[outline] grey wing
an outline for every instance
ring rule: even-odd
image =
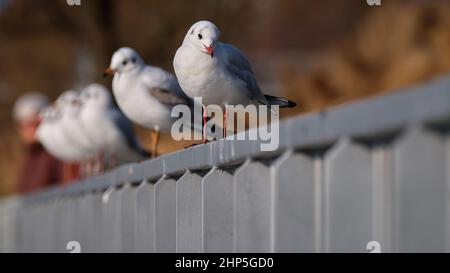
[[[267,99],[266,99],[257,82],[250,64],[246,56],[237,48],[229,44],[222,44],[221,45],[225,54],[226,62],[226,68],[229,73],[245,82],[249,93],[247,94],[250,99],[255,100],[263,104],[268,105]]]
[[[112,119],[117,128],[122,132],[122,134],[125,138],[129,147],[144,157],[149,156],[149,153],[144,150],[140,144],[136,136],[131,122],[119,109],[113,108],[112,110],[111,108],[111,113]]]
[[[144,72],[143,83],[149,91],[150,94],[162,103],[171,106],[178,104],[182,104],[193,105],[193,100],[186,95],[181,88],[175,76],[172,74],[162,69],[157,67],[147,66]]]
[[[170,91],[165,89],[157,88],[151,88],[149,91],[151,95],[163,104],[170,106],[172,106],[180,104],[190,104],[189,100]]]

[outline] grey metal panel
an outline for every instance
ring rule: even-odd
[[[448,132],[447,131],[445,143],[446,141],[446,175],[447,187],[446,192],[447,196],[450,196],[450,132]],[[450,202],[448,199],[446,202],[446,252],[450,252]]]
[[[37,223],[36,222],[36,207],[34,206],[29,206],[28,209],[27,213],[26,230],[26,235],[25,246],[26,252],[31,253],[35,252],[36,246],[35,248],[37,238],[36,237],[37,231],[35,227],[33,230],[33,224]]]
[[[72,201],[73,211],[72,226],[71,230],[72,232],[71,236],[66,243],[67,247],[67,243],[73,241],[77,242],[81,245],[81,249],[83,249],[86,242],[86,241],[83,236],[84,234],[84,222],[83,224],[84,218],[85,196],[80,196],[76,195]],[[67,253],[70,250],[66,250]]]
[[[405,252],[444,252],[446,245],[446,218],[448,214],[446,210],[448,197],[446,171],[446,160],[445,139],[441,136],[425,130],[417,129],[407,133],[395,146],[395,191],[396,209],[395,213],[396,225],[395,237],[396,251]]]
[[[50,251],[50,237],[51,235],[49,231],[51,228],[51,223],[49,222],[50,218],[50,213],[49,208],[47,204],[47,202],[39,204],[38,214],[39,216],[39,222],[38,226],[39,232],[39,238],[37,248],[38,246],[38,252],[41,253],[49,253]]]
[[[154,251],[154,237],[155,227],[154,229],[155,221],[155,195],[154,184],[145,181],[139,185],[137,189],[137,203],[136,234],[135,238],[136,246],[136,252],[150,253]]]
[[[33,219],[34,227],[36,230],[34,233],[34,238],[33,252],[38,253],[43,253],[43,247],[45,243],[44,241],[45,239],[44,234],[45,232],[43,223],[45,220],[43,215],[43,211],[42,204],[39,204],[34,207],[33,212]]]
[[[176,187],[176,209],[176,251],[180,253],[185,252],[203,252],[203,245],[202,240],[203,236],[202,223],[202,178],[199,174],[188,171],[178,180]]]
[[[6,200],[0,204],[0,253],[4,253],[13,252],[14,247],[13,243],[14,243],[13,239],[14,231],[14,220],[16,211],[14,205],[8,200]]]
[[[52,215],[48,215],[51,219],[51,242],[50,246],[51,246],[50,250],[53,254],[54,253],[58,252],[58,248],[60,244],[58,240],[58,236],[57,235],[60,230],[60,212],[59,210],[60,208],[58,200],[55,199],[51,201],[50,205],[51,207]]]
[[[234,225],[234,249],[238,252],[268,252],[273,251],[272,239],[273,233],[272,223],[273,193],[273,187],[270,175],[270,167],[260,162],[256,162],[248,161],[236,171],[234,183],[234,214],[235,218]]]
[[[393,222],[394,199],[393,194],[394,183],[393,180],[393,153],[391,143],[388,144],[378,145],[372,149],[373,159],[373,180],[372,187],[373,191],[372,208],[373,211],[372,216],[373,234],[372,236],[373,240],[380,243],[380,252],[393,252],[392,244]]]
[[[56,248],[57,242],[56,237],[57,227],[56,225],[58,221],[57,209],[54,200],[50,200],[45,203],[45,204],[43,208],[45,217],[45,228],[46,226],[45,235],[45,250],[43,250],[47,253],[52,253],[56,252]]]
[[[5,228],[6,224],[5,217],[6,219],[6,214],[4,202],[0,201],[0,253],[5,253],[6,251],[6,244],[5,240],[6,240],[7,233]]]
[[[29,206],[25,206],[23,212],[22,211],[23,217],[23,235],[22,244],[21,248],[24,253],[27,253],[31,252],[32,246],[32,233],[30,230],[30,225],[32,218],[32,208]]]
[[[58,241],[58,245],[56,248],[57,252],[64,253],[66,252],[66,247],[68,242],[73,241],[79,239],[74,236],[75,220],[75,200],[72,196],[71,198],[66,198],[59,201],[62,203],[59,210],[60,212],[60,224],[61,228],[60,233],[60,238]]]
[[[92,233],[96,232],[90,228],[92,224],[93,219],[94,207],[95,198],[93,194],[86,194],[81,196],[77,202],[78,203],[77,220],[77,229],[79,236],[79,241],[81,249],[81,252],[85,253],[90,251],[88,247],[90,242],[91,236],[88,236]]]
[[[32,250],[30,250],[34,253],[40,253],[43,251],[41,250],[42,244],[42,231],[43,233],[42,226],[41,206],[40,204],[38,205],[34,205],[32,211],[32,222],[35,229],[33,232],[32,239]],[[31,231],[31,226],[30,229]]]
[[[13,209],[8,212],[10,212],[9,216],[10,226],[9,224],[10,230],[8,233],[9,244],[7,245],[7,249],[6,249],[8,253],[13,253],[18,251],[18,246],[17,242],[18,234],[19,227],[18,216],[20,210],[20,206],[19,202],[13,201],[12,208]]]
[[[87,242],[84,246],[82,250],[83,253],[98,253],[103,251],[102,245],[103,241],[102,240],[102,209],[103,205],[102,198],[102,192],[97,192],[95,193],[90,193],[92,200],[91,199],[90,216],[88,226]]]
[[[40,206],[41,223],[40,226],[42,232],[41,235],[41,245],[39,245],[40,252],[49,253],[53,252],[53,245],[54,241],[53,239],[55,235],[54,232],[54,222],[56,221],[54,213],[54,208],[51,202],[47,201]]]
[[[7,201],[3,202],[2,203],[0,209],[0,253],[6,253],[11,252],[11,233],[10,235],[11,229],[11,222],[10,218],[14,212],[10,205]]]
[[[1,228],[0,229],[3,229],[3,236],[0,235],[1,236],[0,240],[1,240],[0,244],[3,244],[3,248],[0,252],[6,252],[4,253],[14,252],[15,247],[14,244],[14,233],[12,232],[16,232],[15,227],[16,229],[15,224],[14,222],[17,217],[16,214],[17,213],[16,208],[10,205],[7,201],[3,210],[3,227]],[[0,233],[2,233],[1,230]]]
[[[25,246],[24,248],[25,240],[24,242],[25,236],[25,229],[26,217],[25,219],[26,213],[26,209],[22,204],[21,206],[18,215],[18,224],[19,228],[18,229],[18,233],[16,237],[18,246],[17,251],[19,253],[24,253],[25,251]]]
[[[45,201],[39,204],[39,214],[38,212],[39,218],[39,244],[37,245],[39,254],[40,253],[50,253],[51,243],[50,239],[51,240],[50,236],[52,236],[51,233],[51,209],[48,205],[48,201]]]
[[[276,225],[275,252],[316,252],[320,251],[320,241],[317,241],[321,234],[320,218],[321,200],[317,200],[320,196],[321,187],[320,174],[316,173],[316,161],[314,157],[305,154],[288,152],[282,157],[274,167],[274,177],[276,181],[276,216],[275,221]]]
[[[21,215],[22,220],[21,223],[22,227],[21,244],[20,249],[21,247],[21,253],[29,253],[31,246],[30,248],[31,235],[29,231],[29,225],[31,218],[31,214],[30,212],[31,210],[29,206],[24,206],[22,210]]]
[[[16,245],[15,251],[18,253],[22,253],[23,251],[22,243],[23,241],[23,209],[21,206],[17,209],[16,214],[16,226],[17,228],[15,238],[15,247]]]
[[[203,188],[202,192],[203,206],[203,242],[204,252],[233,252],[233,173],[232,175],[233,170],[226,170],[214,168],[203,178]]]
[[[35,205],[36,210],[35,217],[33,223],[35,223],[33,227],[40,230],[35,232],[36,239],[35,244],[35,251],[39,253],[51,253],[52,242],[52,238],[50,238],[52,235],[52,222],[51,224],[52,218],[52,209],[49,205],[49,200],[42,200]]]
[[[171,178],[161,178],[155,185],[155,252],[176,252],[176,180]]]
[[[329,198],[327,209],[328,221],[325,225],[327,236],[327,250],[333,252],[366,252],[367,243],[374,240],[372,236],[372,179],[373,175],[372,164],[372,156],[371,151],[362,146],[343,139],[327,156],[325,166],[325,172],[326,194],[325,198]]]
[[[8,208],[8,205],[6,201],[1,202],[0,200],[0,253],[7,253],[9,249],[8,248],[8,243],[9,245],[8,238],[9,236],[8,231],[9,233],[8,226],[8,218],[11,213]]]
[[[137,196],[137,192],[136,188],[128,184],[121,190],[121,234],[122,248],[122,252],[126,253],[130,253],[135,252],[135,238],[136,230]]]
[[[65,244],[63,240],[63,233],[64,225],[63,221],[64,215],[64,203],[62,199],[57,199],[54,204],[55,208],[54,209],[54,216],[56,219],[54,222],[54,231],[53,235],[54,237],[53,248],[53,252],[60,253],[65,249]]]
[[[73,204],[75,208],[73,222],[73,232],[74,236],[72,237],[74,238],[69,241],[75,241],[79,243],[81,247],[82,252],[87,241],[85,237],[85,226],[87,206],[87,197],[84,195],[80,196],[76,196]],[[71,251],[66,249],[66,253]],[[67,248],[67,243],[66,246]]]
[[[11,241],[13,249],[7,249],[6,248],[7,252],[11,252],[20,253],[21,251],[21,244],[20,246],[21,240],[20,236],[21,238],[22,221],[21,214],[22,210],[20,205],[19,205],[15,208],[14,215],[14,235],[8,234],[8,235],[11,239]],[[1,254],[1,249],[0,252]]]
[[[72,241],[80,241],[79,234],[79,232],[77,228],[78,223],[77,222],[78,200],[79,200],[77,196],[70,196],[66,202],[66,206],[67,214],[65,218],[66,230],[63,244],[63,251],[67,253],[67,244]]]
[[[20,252],[23,253],[27,253],[29,249],[29,240],[26,240],[29,238],[29,234],[27,232],[27,227],[28,229],[27,223],[28,223],[30,219],[29,218],[30,211],[29,207],[25,205],[21,205],[22,208],[20,212],[20,219],[21,219],[20,223],[21,227],[20,232]]]
[[[103,202],[102,213],[102,223],[101,227],[102,233],[102,242],[103,252],[112,252],[116,253],[121,251],[121,195],[120,191],[116,188],[110,188],[103,194],[102,198]]]
[[[15,250],[15,245],[16,221],[16,213],[17,207],[14,201],[7,200],[9,201],[6,204],[5,212],[4,217],[4,230],[5,234],[4,239],[4,251],[8,253],[14,252]]]

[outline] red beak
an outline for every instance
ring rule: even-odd
[[[214,49],[212,45],[210,46],[204,46],[206,50],[211,57],[212,59],[214,56]]]

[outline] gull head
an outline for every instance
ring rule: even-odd
[[[143,65],[143,61],[139,54],[133,49],[128,47],[124,47],[117,50],[112,56],[111,61],[110,67],[105,70],[104,76],[111,76],[117,73],[123,73],[134,70],[139,67]]]
[[[45,123],[49,124],[50,123],[56,122],[60,117],[60,113],[58,108],[54,105],[49,105],[39,112],[39,117],[42,122],[41,124]]]
[[[57,98],[57,99],[55,103],[59,108],[68,108],[75,109],[80,107],[81,105],[80,94],[78,91],[72,90],[68,90],[64,92]]]
[[[110,93],[106,87],[100,84],[91,84],[84,88],[81,93],[80,97],[83,104],[84,105],[88,106],[101,107],[108,107],[112,105],[112,97]]]
[[[191,26],[184,39],[184,43],[188,43],[201,52],[210,56],[213,58],[216,45],[219,40],[220,35],[220,31],[216,25],[209,21],[200,21]]]

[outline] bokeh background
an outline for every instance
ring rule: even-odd
[[[0,196],[14,192],[17,166],[21,159],[21,147],[11,119],[11,109],[16,98],[25,92],[40,91],[54,99],[64,90],[82,87],[95,81],[110,86],[110,79],[101,79],[101,72],[108,66],[111,54],[120,46],[131,46],[138,50],[148,63],[173,71],[172,59],[188,28],[198,20],[207,19],[216,23],[222,31],[222,40],[237,45],[249,56],[257,77],[266,93],[285,96],[298,102],[298,108],[284,112],[285,116],[305,113],[379,94],[393,91],[450,72],[450,0],[382,0],[382,6],[368,6],[365,0],[174,0],[81,0],[81,6],[68,6],[65,0],[0,0]],[[162,144],[164,152],[180,149],[180,143],[174,143],[166,136]],[[145,142],[147,131],[137,127],[141,139]]]

